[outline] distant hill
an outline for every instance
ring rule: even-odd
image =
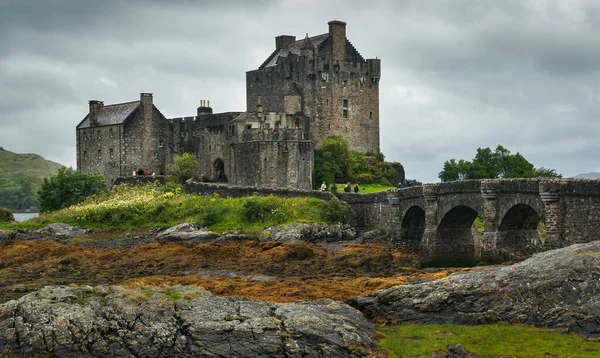
[[[600,172],[591,172],[589,173],[582,173],[575,176],[574,178],[587,179],[600,179]]]
[[[63,165],[45,159],[41,156],[36,154],[20,154],[11,152],[0,147],[0,206],[3,207],[18,210],[23,210],[40,207],[37,201],[37,191],[43,182],[43,178],[56,174]]]

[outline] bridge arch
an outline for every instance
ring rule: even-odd
[[[524,203],[518,203],[508,209],[501,219],[496,236],[496,248],[501,259],[506,260],[522,259],[529,256],[534,252],[539,250],[541,246],[541,238],[538,229],[539,223],[543,220],[543,216],[538,213],[532,206]]]
[[[448,211],[442,218],[437,228],[434,246],[430,252],[431,258],[436,261],[474,261],[476,257],[475,246],[475,241],[473,224],[478,215],[477,211],[469,206],[463,205],[457,205]]]
[[[425,229],[425,210],[417,205],[413,205],[405,213],[402,220],[401,227],[400,244],[412,252],[418,252],[421,248],[421,242]]]

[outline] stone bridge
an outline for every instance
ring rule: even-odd
[[[524,258],[535,252],[598,239],[600,228],[600,180],[558,179],[503,179],[499,180],[473,180],[431,184],[391,191],[362,195],[339,193],[338,197],[351,205],[355,212],[357,223],[366,229],[383,228],[391,234],[391,238],[409,249],[423,253],[433,260],[455,260],[497,262]],[[483,223],[483,232],[476,230],[476,220]]]

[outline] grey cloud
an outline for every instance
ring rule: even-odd
[[[250,1],[162,1],[0,0],[0,145],[11,151],[36,152],[68,165],[75,165],[74,127],[87,111],[87,99],[100,99],[112,103],[136,100],[140,92],[154,92],[156,104],[166,116],[193,115],[199,99],[210,99],[217,112],[245,109],[245,71],[255,68],[273,51],[275,35],[290,34],[299,37],[327,32],[327,20],[346,20],[348,37],[365,58],[382,58],[383,75],[380,87],[381,145],[386,158],[403,162],[409,177],[435,182],[444,161],[451,158],[471,160],[477,147],[503,145],[514,152],[520,152],[537,166],[551,167],[567,175],[600,169],[594,160],[600,152],[596,139],[600,133],[597,110],[600,100],[600,48],[595,37],[600,29],[600,4],[590,1],[455,0],[451,1],[392,0],[371,2],[334,0],[325,2],[288,0]]]

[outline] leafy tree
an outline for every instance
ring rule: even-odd
[[[193,176],[199,163],[195,155],[188,153],[184,153],[180,156],[176,156],[174,159],[174,164],[169,166],[167,170],[167,181],[174,182],[181,184],[184,184],[186,180],[187,180]]]
[[[95,174],[82,173],[77,171],[73,172],[67,168],[61,168],[56,175],[48,178],[44,178],[44,182],[38,191],[38,195],[41,211],[49,211],[58,210],[80,202],[89,196],[107,191],[106,181],[102,176]]]
[[[351,156],[349,146],[347,139],[340,135],[327,137],[326,139],[316,151],[315,160],[315,183],[321,183],[321,181],[325,181],[329,183],[342,182],[349,180],[348,172],[349,172]]]
[[[548,177],[561,177],[561,175],[556,173],[554,169],[550,169],[542,167],[537,169],[519,153],[513,154],[507,149],[500,145],[493,151],[489,148],[478,148],[474,159],[471,162],[460,159],[457,163],[454,158],[444,162],[443,170],[437,175],[443,182],[448,181],[472,179],[476,179],[519,178]]]
[[[329,183],[346,183],[344,182],[374,183],[390,185],[394,185],[397,181],[401,181],[401,178],[397,178],[399,172],[403,174],[401,163],[389,162],[385,162],[383,153],[363,153],[350,150],[348,140],[340,135],[327,137],[320,147],[316,150],[315,161],[315,185],[319,187],[322,181]]]

